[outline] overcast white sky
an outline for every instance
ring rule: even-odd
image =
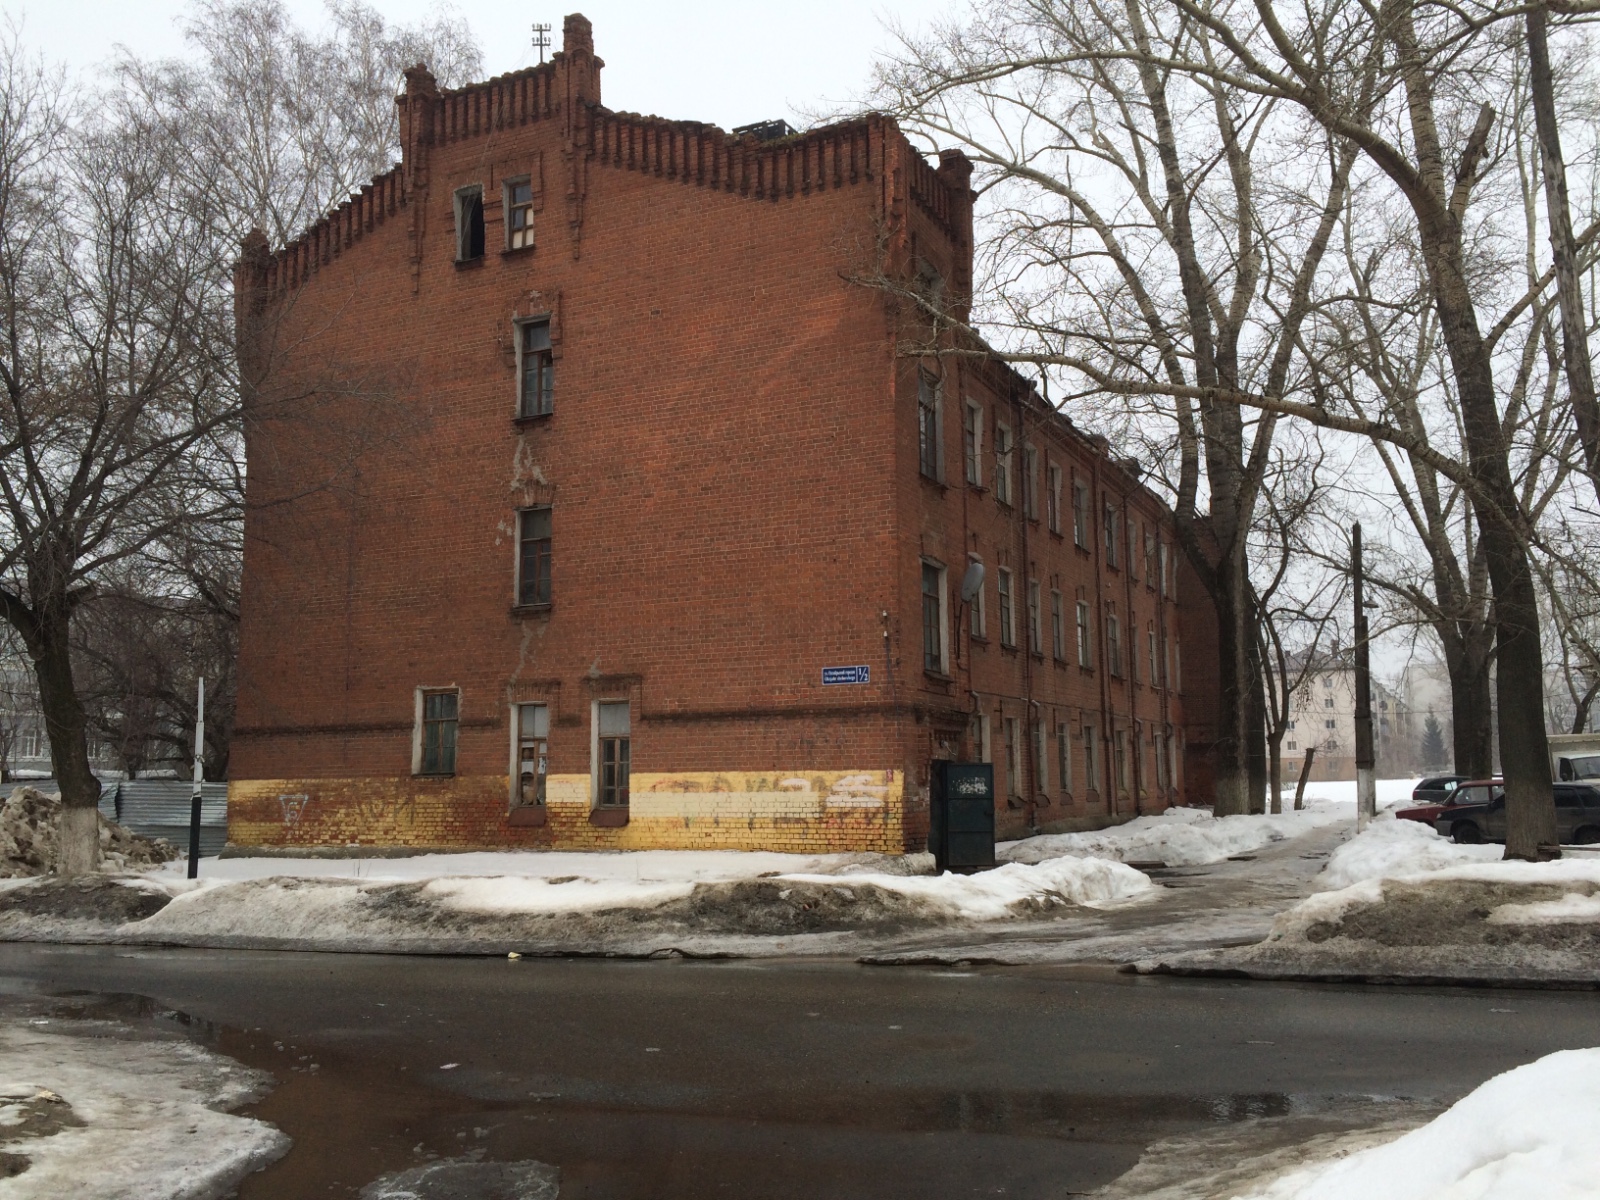
[[[746,0],[683,0],[672,5],[655,0],[568,0],[561,6],[507,4],[504,0],[460,0],[452,6],[468,21],[485,53],[487,74],[500,74],[538,61],[530,45],[532,22],[553,24],[552,40],[559,44],[563,15],[581,10],[594,24],[596,51],[607,63],[602,85],[608,108],[714,122],[724,128],[784,116],[798,125],[800,113],[850,99],[864,90],[875,52],[891,41],[885,24],[897,20],[913,28],[950,10],[956,0],[814,0],[802,5],[751,3]],[[77,71],[92,72],[122,44],[141,57],[174,56],[185,50],[178,24],[188,0],[0,0],[0,11],[22,22],[25,43]],[[426,0],[367,0],[391,21],[409,25],[441,7]],[[323,0],[286,0],[302,24],[317,26],[324,20]]]

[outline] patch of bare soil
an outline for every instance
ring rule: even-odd
[[[170,903],[171,897],[162,891],[124,885],[107,876],[89,875],[64,878],[52,877],[0,891],[0,913],[13,912],[28,916],[104,922],[113,925],[141,920],[154,914]]]
[[[47,794],[27,785],[15,788],[0,808],[0,879],[44,875],[53,870],[57,860],[59,827],[62,804],[59,794]],[[137,835],[101,815],[99,819],[99,838],[103,869],[121,873],[159,865],[177,858],[178,850],[166,841]]]
[[[1338,938],[1388,947],[1526,947],[1560,951],[1595,953],[1600,950],[1600,923],[1589,921],[1532,924],[1490,923],[1490,914],[1503,905],[1554,901],[1569,893],[1593,894],[1592,886],[1579,883],[1547,884],[1508,883],[1465,879],[1431,881],[1425,884],[1385,881],[1381,903],[1353,907],[1334,920],[1315,922],[1306,927],[1304,940],[1317,946]]]

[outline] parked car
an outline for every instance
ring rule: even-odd
[[[1553,788],[1557,822],[1557,837],[1560,844],[1600,844],[1600,787],[1584,784],[1557,783]],[[1483,803],[1459,804],[1446,808],[1434,822],[1436,830],[1460,843],[1504,842],[1506,834],[1505,798],[1502,788],[1496,788],[1492,798]]]
[[[1468,782],[1468,777],[1461,775],[1441,775],[1423,779],[1414,789],[1412,795],[1413,807],[1397,810],[1395,814],[1397,819],[1414,820],[1431,824],[1444,808],[1460,802],[1454,796],[1461,784]]]

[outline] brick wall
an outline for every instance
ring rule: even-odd
[[[242,362],[254,385],[231,837],[241,842],[903,849],[925,839],[927,759],[957,753],[974,700],[999,714],[1039,700],[1053,715],[1100,707],[1149,724],[1177,720],[1178,697],[1140,684],[1108,690],[1103,675],[972,646],[952,627],[952,669],[938,679],[922,671],[920,562],[938,555],[958,586],[967,548],[1021,557],[1104,600],[1115,592],[1139,620],[1167,620],[1153,595],[1064,550],[960,481],[960,419],[942,430],[955,486],[927,484],[917,475],[916,363],[896,354],[912,316],[854,278],[932,257],[960,288],[970,277],[970,196],[958,158],[932,169],[879,117],[765,145],[693,124],[630,117],[603,109],[586,21],[569,18],[566,49],[551,64],[448,94],[414,70],[401,103],[405,161],[287,249],[248,244],[239,277]],[[1033,411],[1041,441],[1158,526],[1156,500],[1020,387],[1011,372],[950,361],[945,391]],[[625,828],[598,827],[589,820],[593,703],[629,701],[636,782]],[[531,829],[508,819],[511,705],[543,702],[550,710],[548,821]],[[453,779],[411,777],[417,688],[459,690],[459,746]],[[1147,785],[1113,797],[1029,788],[1023,806],[1001,812],[1008,833],[1051,819],[1107,819],[1166,802]],[[548,316],[555,361],[554,414],[517,422],[515,321]],[[552,508],[552,603],[546,610],[515,607],[516,511],[536,504]],[[487,254],[467,264],[455,261],[455,190],[474,184],[483,188]],[[533,183],[535,246],[504,252],[502,186],[524,176]],[[858,776],[886,789],[881,807],[827,802],[833,784]],[[823,686],[824,665],[869,665],[868,684]]]

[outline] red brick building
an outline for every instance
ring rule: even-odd
[[[727,847],[803,850],[919,848],[926,836],[928,763],[935,757],[993,757],[1003,833],[1099,824],[1187,799],[1180,647],[1197,592],[1175,598],[1172,528],[1159,500],[995,360],[905,351],[925,333],[913,308],[862,279],[880,274],[964,295],[972,262],[970,165],[957,153],[931,167],[888,119],[872,117],[799,134],[769,127],[745,134],[606,110],[588,21],[573,15],[553,63],[445,93],[418,67],[400,100],[404,160],[288,247],[249,244],[237,276],[242,367],[252,384],[239,707],[232,759],[230,835],[235,843]],[[959,595],[971,562],[985,573],[971,605]]]

